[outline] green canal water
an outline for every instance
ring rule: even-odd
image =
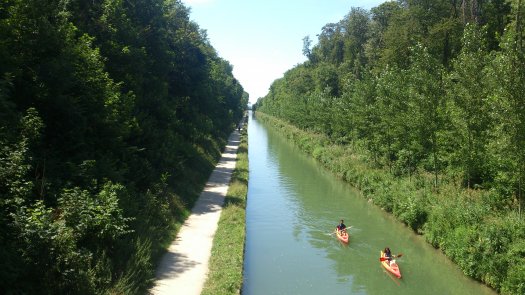
[[[421,294],[473,294],[478,295],[495,294],[492,290],[468,278],[442,254],[427,244],[424,239],[360,196],[358,191],[335,178],[283,139],[280,135],[263,125],[251,115],[248,123],[249,145],[249,183],[246,219],[246,238],[243,287],[242,294],[248,295],[259,294]],[[397,261],[402,273],[402,279],[394,278],[381,267],[379,260],[379,251],[388,245],[394,254],[404,253]],[[341,218],[350,226],[350,245],[343,245],[331,233]]]

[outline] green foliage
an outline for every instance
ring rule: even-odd
[[[77,248],[75,235],[71,229],[67,227],[63,220],[56,220],[54,210],[45,206],[42,201],[37,201],[33,206],[29,207],[22,206],[13,216],[14,221],[13,225],[17,233],[17,238],[19,246],[19,253],[22,257],[25,264],[31,267],[24,271],[24,277],[40,276],[38,280],[34,280],[32,285],[22,281],[18,281],[19,287],[27,292],[43,292],[47,294],[66,294],[73,290],[88,294],[94,292],[94,286],[89,273],[89,266],[92,260],[90,253]]]
[[[488,160],[490,158],[487,152],[487,144],[490,140],[490,132],[493,115],[490,111],[490,100],[489,96],[490,82],[490,73],[486,70],[491,56],[485,50],[484,39],[484,33],[482,29],[473,25],[467,25],[463,40],[463,47],[459,56],[453,61],[454,69],[450,74],[449,84],[451,97],[449,107],[451,126],[455,136],[451,137],[452,141],[447,143],[451,161],[462,168],[466,185],[468,188],[491,180],[487,178],[487,172],[490,168]]]
[[[0,5],[0,242],[0,289],[6,293],[89,294],[110,292],[133,294],[144,293],[153,276],[154,262],[163,246],[186,216],[220,154],[228,135],[242,116],[248,97],[232,73],[232,65],[219,57],[198,25],[190,21],[189,10],[179,0],[131,1],[112,0],[102,1],[8,0]]]
[[[123,198],[121,195],[126,193],[123,186],[110,183],[106,183],[100,192],[95,196],[91,196],[88,191],[83,191],[78,188],[67,189],[62,193],[58,199],[59,208],[63,211],[62,216],[68,226],[72,228],[77,239],[81,240],[83,245],[87,247],[96,247],[100,244],[108,244],[125,234],[129,233],[127,222],[130,218],[124,218],[122,214],[122,209],[119,208],[118,200]]]
[[[502,294],[519,294],[525,292],[525,258],[525,241],[521,240],[513,244],[508,252],[508,256],[510,263],[508,271],[502,285]]]

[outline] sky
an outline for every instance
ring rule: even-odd
[[[309,36],[315,44],[323,26],[329,23],[336,23],[349,13],[352,7],[359,7],[369,9],[386,1],[384,0],[181,0],[190,10],[190,19],[197,23],[201,29],[206,30],[208,39],[220,56],[232,64],[234,77],[238,80],[250,97],[250,103],[255,103],[258,98],[266,95],[271,84],[275,80],[282,77],[285,72],[306,60],[302,53],[304,36]]]

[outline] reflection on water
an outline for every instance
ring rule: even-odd
[[[249,140],[249,162],[250,168],[247,211],[247,230],[244,272],[243,294],[386,294],[489,294],[494,294],[491,290],[467,278],[440,253],[425,243],[423,239],[365,200],[352,188],[336,179],[287,143],[277,134],[251,117],[248,124]],[[403,276],[401,280],[391,277],[379,264],[379,250],[388,245],[394,253],[404,253],[398,262]],[[349,246],[341,244],[331,232],[340,219],[344,219],[347,226],[351,226]]]

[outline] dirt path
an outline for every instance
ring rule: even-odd
[[[228,143],[222,156],[195,205],[190,216],[183,224],[176,238],[172,243],[163,257],[157,270],[155,286],[150,293],[155,295],[166,294],[173,294],[196,295],[200,294],[206,279],[213,240],[215,234],[232,173],[236,164],[237,152],[240,142],[239,132],[234,131],[228,139]]]

